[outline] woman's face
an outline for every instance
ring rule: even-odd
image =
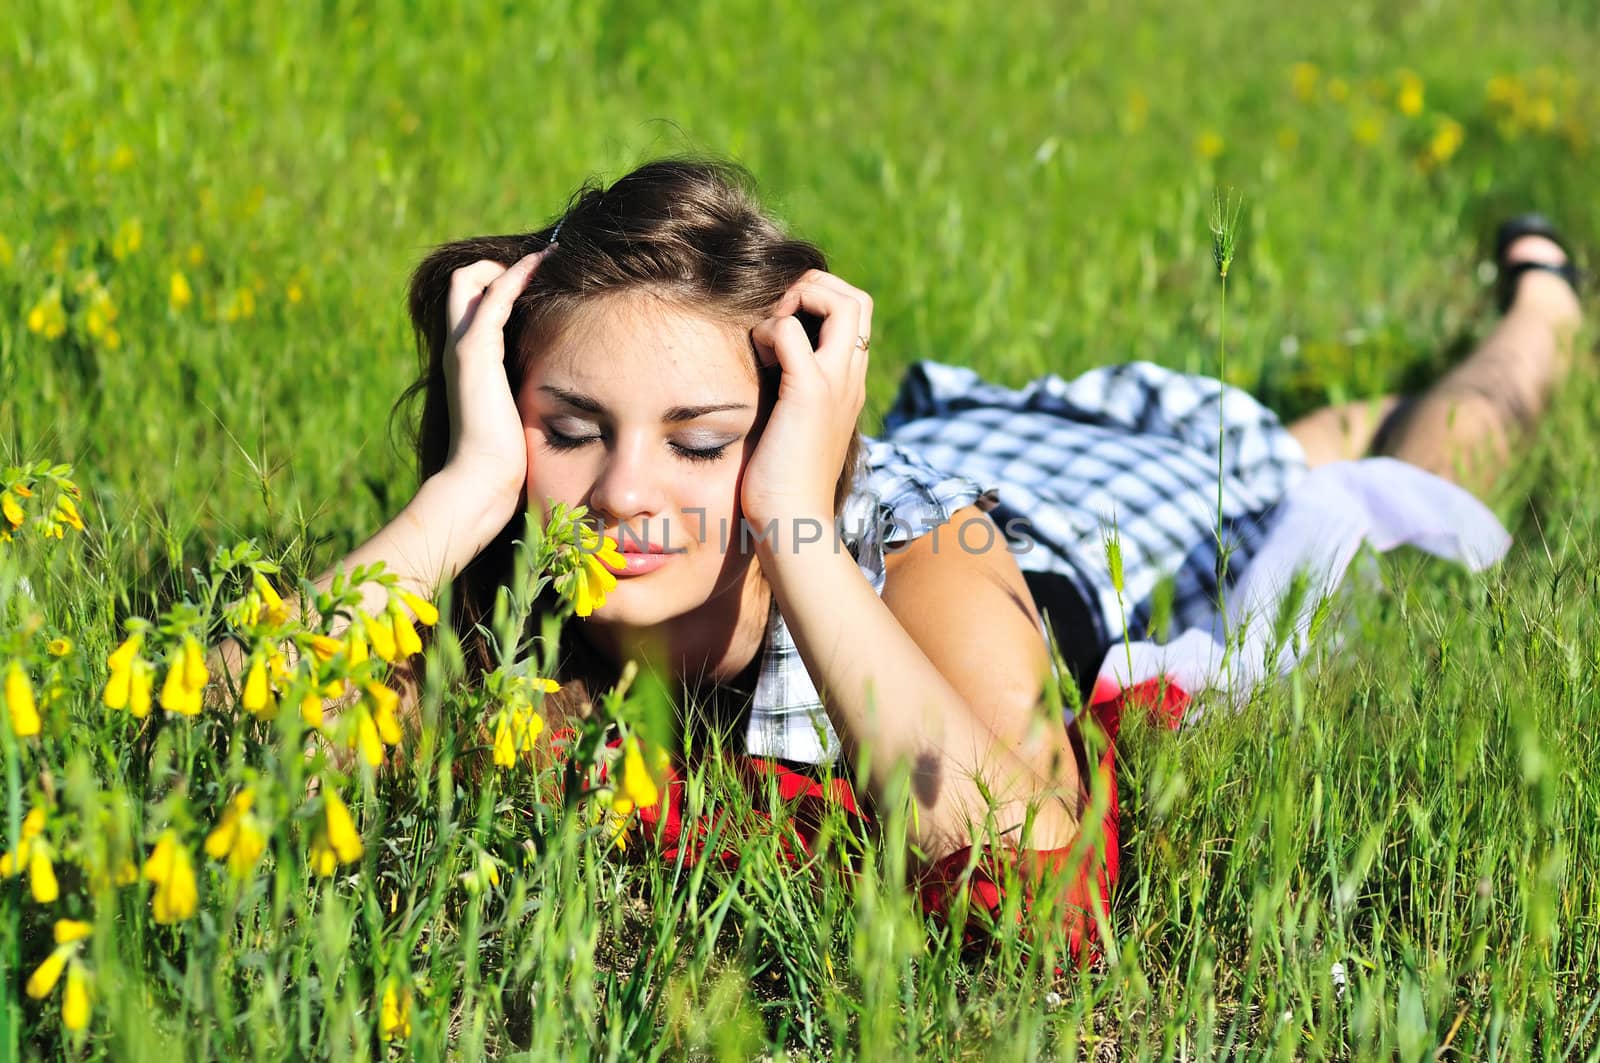
[[[751,557],[739,548],[741,474],[756,441],[759,390],[747,332],[639,294],[622,294],[597,301],[530,363],[517,401],[526,437],[528,461],[527,495],[547,520],[552,503],[582,504],[618,543],[630,565],[590,622],[637,627],[657,626],[719,600],[736,609]]]

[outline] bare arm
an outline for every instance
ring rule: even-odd
[[[1044,849],[1068,846],[1078,830],[1078,774],[1064,725],[1042,726],[1037,708],[1049,661],[1025,582],[1003,543],[981,553],[961,549],[951,526],[940,540],[925,534],[894,564],[881,600],[847,553],[835,552],[831,542],[762,544],[760,559],[800,653],[825,702],[828,715],[854,753],[870,750],[869,783],[880,793],[900,764],[909,762],[916,812],[910,835],[932,860],[980,840],[989,806],[984,787],[995,797],[996,829],[1003,834],[1022,826],[1029,804],[1038,807],[1029,846]],[[989,519],[971,506],[957,513],[952,523]]]

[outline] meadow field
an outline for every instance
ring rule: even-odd
[[[361,650],[283,618],[274,599],[335,562],[401,508],[417,484],[398,396],[418,371],[403,300],[409,271],[436,242],[547,224],[579,184],[662,154],[709,153],[743,162],[782,218],[877,302],[867,432],[913,359],[956,361],[1008,384],[1134,358],[1215,374],[1251,389],[1284,414],[1422,385],[1493,323],[1485,240],[1500,217],[1534,207],[1553,216],[1581,249],[1600,241],[1600,10],[1592,0],[1002,4],[682,2],[194,4],[12,0],[0,26],[0,678],[5,684],[0,1056],[51,1059],[448,1057],[810,1059],[1600,1058],[1600,434],[1593,340],[1492,504],[1516,539],[1503,565],[1477,576],[1410,552],[1386,558],[1344,597],[1301,671],[1177,737],[1132,721],[1120,741],[1125,868],[1095,964],[1074,969],[1058,932],[1003,927],[977,952],[920,914],[907,887],[902,818],[864,836],[830,829],[820,858],[798,871],[781,860],[785,811],[743,823],[737,867],[659,859],[636,829],[615,845],[626,805],[649,803],[664,693],[644,682],[614,707],[641,755],[613,766],[609,811],[529,769],[512,739],[505,769],[461,771],[477,716],[493,730],[534,710],[527,679],[504,669],[493,690],[456,690],[452,634],[431,630],[424,733],[396,736],[379,691],[330,732],[355,758],[299,755],[314,722],[294,705],[330,684],[373,685],[411,626],[386,613]],[[290,635],[311,652],[232,706],[200,705],[201,654],[228,629],[262,647]],[[1239,243],[1224,314],[1208,224],[1219,188],[1241,196]],[[739,810],[739,786],[712,757],[691,775],[697,802]]]

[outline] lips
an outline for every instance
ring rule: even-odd
[[[600,558],[606,568],[619,578],[644,575],[661,567],[683,552],[683,547],[671,548],[664,543],[640,541],[630,534],[624,538],[620,533],[610,533],[612,540],[618,543],[618,550],[624,562],[624,567],[616,567]]]

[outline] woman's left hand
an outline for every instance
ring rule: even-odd
[[[744,469],[740,495],[743,513],[754,535],[764,535],[771,524],[810,518],[832,523],[835,488],[864,401],[873,305],[869,295],[826,272],[814,269],[801,277],[774,307],[771,316],[752,329],[751,337],[763,366],[780,366],[778,396],[753,455]],[[814,350],[795,312],[802,310],[822,318],[818,348]],[[779,543],[789,543],[793,528],[779,527]]]

